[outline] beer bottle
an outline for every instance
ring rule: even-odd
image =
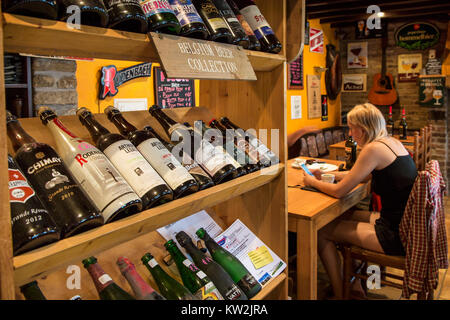
[[[252,29],[245,18],[240,12],[237,6],[233,0],[226,0],[242,27],[244,31],[249,39],[249,45],[247,49],[250,50],[260,51],[261,49],[261,45],[257,38],[256,37]]]
[[[17,255],[59,240],[60,236],[60,232],[54,221],[47,210],[43,206],[33,189],[17,166],[12,157],[8,153],[9,196],[10,202],[13,246],[13,254]]]
[[[356,141],[353,140],[352,136],[349,136],[345,144],[346,162],[346,169],[349,170],[352,168],[356,161],[357,153],[357,145]]]
[[[16,117],[7,110],[7,133],[9,138],[16,153],[15,160],[18,165],[57,225],[60,229],[61,233],[61,238],[68,237],[95,227],[102,225],[104,221],[103,216],[98,212],[90,201],[84,194],[64,165],[62,160],[53,148],[44,143],[38,143],[30,136],[25,131],[21,126]]]
[[[388,120],[386,122],[387,132],[389,136],[393,136],[394,134],[394,123],[392,115],[392,106],[390,106],[389,109],[389,113]]]
[[[197,268],[193,262],[185,257],[173,240],[169,240],[164,245],[174,260],[182,279],[183,283],[190,291],[193,294],[202,300],[223,300],[222,296],[213,283],[204,272]]]
[[[50,109],[46,107],[41,107],[38,111],[41,121],[50,131],[56,143],[57,150],[72,175],[98,210],[103,216],[106,223],[126,217],[141,211],[142,207],[142,201],[132,189],[105,155],[98,149],[89,143],[77,137],[64,126],[54,112]]]
[[[109,120],[113,123],[123,136],[126,136],[136,147],[144,157],[173,190],[174,199],[196,192],[198,190],[198,186],[195,180],[189,173],[161,142],[151,132],[144,130],[139,130],[127,121],[119,110],[110,106],[104,110]]]
[[[210,187],[214,186],[214,183],[209,175],[200,167],[198,163],[191,159],[187,153],[180,149],[179,152],[175,152],[174,148],[175,146],[171,143],[162,138],[151,126],[145,126],[144,130],[150,131],[156,138],[162,142],[165,146],[177,159],[195,179],[199,187],[199,191],[206,189]]]
[[[251,27],[254,33],[261,44],[262,51],[273,53],[280,53],[282,46],[280,42],[274,33],[272,29],[261,12],[253,0],[234,0],[240,11],[243,15]]]
[[[181,26],[180,35],[192,38],[201,39],[205,39],[209,38],[209,32],[207,28],[202,19],[198,13],[195,7],[190,0],[168,0]]]
[[[115,29],[123,31],[133,32],[140,33],[146,33],[148,28],[147,22],[147,18],[139,2],[141,0],[104,0],[104,3],[108,11],[109,19],[109,28]]]
[[[26,300],[47,300],[46,298],[40,289],[38,284],[36,280],[31,282],[24,285],[20,286],[20,290]]]
[[[80,121],[88,130],[95,144],[109,159],[141,199],[143,203],[143,207],[147,209],[172,200],[173,196],[171,189],[142,155],[131,142],[118,133],[112,133],[104,127],[95,119],[93,114],[87,108],[81,108],[77,110],[77,115]]]
[[[19,15],[30,16],[45,19],[50,19],[55,20],[58,16],[58,4],[56,0],[39,0],[35,1],[25,0],[5,0],[3,4],[3,11],[9,13]]]
[[[242,26],[229,5],[226,0],[212,0],[214,4],[222,15],[229,27],[234,37],[233,44],[242,46],[245,50],[249,47],[250,41]]]
[[[159,32],[164,33],[178,35],[180,31],[181,27],[179,22],[171,6],[167,0],[140,0],[140,4],[144,12],[147,17],[149,31]]]
[[[104,272],[104,271],[98,263],[95,257],[92,256],[83,260],[82,263],[89,273],[94,283],[98,293],[101,300],[137,300],[127,292],[117,285],[108,274]]]
[[[231,43],[234,41],[234,37],[230,29],[225,20],[217,8],[211,0],[192,0],[192,2],[196,8],[203,21],[207,27],[209,31],[210,35],[210,40],[218,42],[227,43]]]
[[[406,140],[407,138],[407,125],[405,112],[405,108],[403,108],[402,111],[402,116],[399,127],[400,127],[400,131],[399,136],[400,134],[400,140]]]
[[[187,152],[191,159],[197,161],[200,165],[212,178],[215,184],[218,184],[235,178],[237,173],[235,168],[225,156],[223,148],[217,148],[204,139],[192,129],[175,121],[165,114],[158,106],[154,105],[149,110],[150,114],[156,118],[172,141],[178,141],[176,146],[179,151],[181,147],[183,152]]]
[[[195,246],[190,237],[183,231],[176,233],[176,239],[181,246],[184,247],[192,258],[196,266],[206,274],[213,282],[225,300],[247,300],[247,296],[245,294],[234,282],[228,273],[217,263]]]
[[[72,10],[67,10],[69,7],[74,5],[78,7],[81,15],[80,20],[80,25],[86,25],[98,27],[107,27],[109,18],[108,13],[103,1],[99,0],[58,0],[59,4],[59,20],[63,21],[67,21],[73,14]]]
[[[142,278],[137,271],[134,265],[128,258],[124,257],[118,257],[117,264],[122,274],[126,279],[132,288],[137,300],[164,300],[166,299],[157,292],[146,282]]]
[[[233,280],[242,290],[246,295],[250,299],[256,295],[262,288],[258,281],[257,281],[242,263],[232,254],[214,241],[205,230],[204,228],[201,228],[196,231],[197,236],[205,242],[205,244],[213,259],[218,263],[226,270]]]
[[[169,300],[198,300],[198,298],[192,294],[189,290],[180,283],[166,273],[150,253],[147,253],[140,259],[150,272],[158,286],[162,295]]]

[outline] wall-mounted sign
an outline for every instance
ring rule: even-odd
[[[322,113],[321,110],[321,85],[320,78],[316,75],[307,75],[307,79],[308,109],[308,119],[320,118]]]
[[[416,82],[416,80],[419,76],[422,69],[422,54],[405,54],[401,55],[398,55],[398,82]]]
[[[304,88],[303,63],[303,52],[299,57],[299,58],[288,64],[288,89],[294,89],[301,90]]]
[[[439,42],[440,32],[438,28],[434,24],[427,23],[421,22],[423,23],[409,23],[399,27],[395,33],[395,39],[397,46],[410,50],[422,50],[426,49],[435,45]]]
[[[309,31],[309,38],[310,52],[321,53],[325,52],[324,51],[324,37],[323,32],[321,29],[311,28],[310,26]]]
[[[419,103],[421,106],[434,107],[441,107],[444,105],[445,93],[447,91],[445,85],[445,77],[441,76],[420,76],[419,79]]]
[[[367,20],[361,20],[356,22],[355,31],[355,39],[364,39],[377,38],[381,38],[383,35],[383,33],[386,29],[386,21],[385,23],[382,19],[381,22],[381,28],[379,29],[374,28],[370,30],[367,26]]]
[[[368,66],[368,43],[366,42],[348,42],[347,47],[347,68],[351,69],[354,68],[367,68]]]
[[[291,119],[301,119],[302,117],[302,97],[300,96],[291,96]]]
[[[188,107],[195,106],[195,84],[193,79],[178,79],[166,78],[160,67],[154,67],[154,80],[155,104],[163,108],[167,108]]]
[[[118,72],[116,66],[112,65],[102,67],[101,72],[100,86],[99,99],[103,100],[108,96],[115,96],[118,92],[118,87],[124,83],[131,80],[142,77],[151,77],[152,63],[143,63],[119,71]]]
[[[343,84],[342,91],[345,92],[366,92],[367,84],[367,75],[365,74],[343,74]]]
[[[244,49],[238,46],[182,37],[175,36],[151,32],[151,37],[158,53],[164,70],[168,78],[209,79],[251,80],[257,80],[256,75]]]

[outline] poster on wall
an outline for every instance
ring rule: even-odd
[[[422,69],[422,54],[403,54],[398,56],[398,82],[416,82],[419,76]]]
[[[321,109],[322,115],[321,120],[324,121],[328,121],[328,108],[327,95],[321,95]]]
[[[342,89],[343,92],[366,92],[367,86],[367,75],[365,74],[343,74]]]
[[[395,40],[397,46],[410,50],[424,50],[435,45],[439,43],[440,33],[439,29],[434,25],[430,23],[420,22],[415,23],[409,23],[402,26],[397,29],[394,36]]]
[[[288,89],[293,90],[300,90],[304,89],[303,62],[303,55],[302,53],[299,57],[299,58],[288,64]]]
[[[320,118],[322,114],[321,107],[321,83],[320,78],[316,75],[307,75],[307,84],[308,106],[308,119]]]
[[[154,81],[155,103],[162,108],[190,107],[195,106],[195,84],[193,79],[174,79],[166,78],[161,68],[156,66],[154,69]]]
[[[302,100],[301,96],[291,96],[291,119],[301,119],[302,117]]]
[[[309,31],[309,38],[310,52],[319,53],[323,53],[324,51],[324,37],[323,32],[321,29],[311,28],[310,26]]]
[[[445,99],[444,95],[446,91],[445,82],[445,77],[439,76],[420,76],[419,79],[419,105],[429,107],[440,107],[444,106],[444,99]]]
[[[347,68],[351,69],[360,68],[367,68],[368,66],[368,43],[366,42],[349,42],[347,46],[348,46],[347,59]]]
[[[383,35],[384,30],[386,30],[386,24],[382,19],[381,24],[381,28],[379,29],[375,28],[369,29],[367,26],[367,20],[360,20],[355,23],[355,39],[366,39],[377,38],[381,38]]]

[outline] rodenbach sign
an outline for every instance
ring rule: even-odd
[[[161,60],[162,65],[168,78],[220,79],[251,80],[257,80],[256,75],[248,58],[243,48],[238,46],[188,38],[162,34],[150,33]]]

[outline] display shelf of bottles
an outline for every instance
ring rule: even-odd
[[[49,56],[71,56],[87,58],[96,58],[138,61],[159,61],[159,57],[155,48],[148,35],[82,25],[80,29],[70,29],[65,22],[8,14],[3,12],[4,38],[4,45],[5,51],[16,53],[24,53]],[[285,62],[285,57],[281,54],[275,54],[246,50],[249,59],[255,71],[270,71]]]

